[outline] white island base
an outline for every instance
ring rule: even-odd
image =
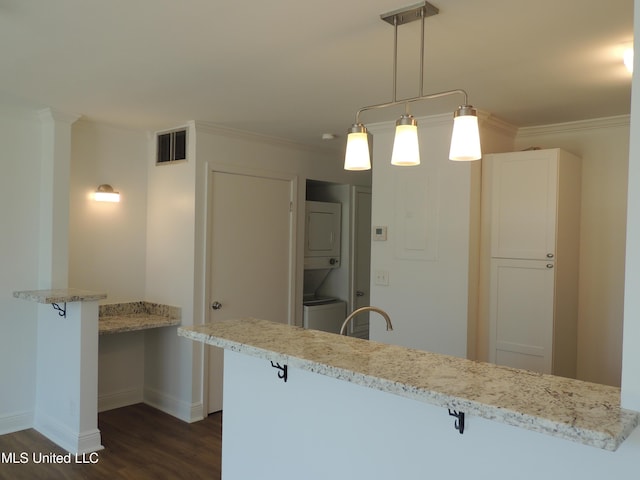
[[[620,389],[477,362],[254,319],[240,319],[178,329],[178,335],[225,349],[222,464],[223,480],[270,479],[284,480],[469,478],[480,479],[638,478],[640,447],[638,413],[620,408]],[[464,434],[455,429],[456,418],[449,416],[449,408],[466,414]]]
[[[613,452],[476,417],[467,417],[465,432],[461,435],[454,427],[455,418],[449,416],[447,409],[299,369],[288,368],[288,382],[281,380],[269,361],[225,350],[222,469],[224,480],[269,479],[287,480],[422,479],[541,479],[579,478],[584,479],[617,478],[637,478],[640,449],[640,429],[636,430]]]

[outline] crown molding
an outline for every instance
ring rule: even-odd
[[[506,135],[514,139],[518,133],[519,128],[497,117],[490,113],[483,111],[478,111],[479,123],[480,130],[492,130],[498,133]]]
[[[572,132],[587,131],[597,129],[628,127],[630,126],[630,115],[614,116],[578,121],[537,126],[519,128],[517,135],[520,138]]]
[[[65,112],[51,108],[44,108],[37,112],[39,119],[43,122],[65,123],[70,125],[77,121],[81,116],[80,114]]]

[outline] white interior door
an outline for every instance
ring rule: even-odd
[[[293,211],[295,187],[293,179],[264,177],[265,176],[214,171],[211,175],[209,205],[211,210],[209,270],[210,274],[210,321],[215,322],[234,318],[253,317],[291,324],[294,298],[293,250],[294,216]],[[208,347],[208,414],[222,409],[222,350],[215,347]]]
[[[370,188],[362,187],[354,187],[352,198],[353,209],[352,222],[353,235],[352,246],[352,281],[351,302],[352,310],[370,305],[370,272],[371,250],[371,209],[372,197]],[[352,335],[369,339],[369,313],[365,312],[355,318],[350,327]]]

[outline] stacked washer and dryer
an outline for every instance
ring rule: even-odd
[[[340,253],[341,211],[341,203],[306,201],[304,277],[303,318],[303,327],[335,333],[339,333],[342,324],[346,317],[346,302],[336,297],[319,293],[324,282],[334,269],[339,268],[341,263]]]

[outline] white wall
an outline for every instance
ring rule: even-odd
[[[394,124],[390,122],[369,127],[374,136],[374,153],[372,209],[372,225],[388,227],[388,241],[372,243],[371,279],[371,304],[382,308],[390,314],[394,327],[394,332],[386,332],[382,320],[371,318],[371,336],[374,340],[463,357],[474,356],[474,341],[468,341],[468,333],[473,336],[477,293],[478,230],[480,174],[480,162],[453,162],[448,159],[452,125],[451,115],[418,119],[421,153],[421,165],[417,167],[392,167],[389,161],[393,142]],[[503,151],[511,148],[513,131],[505,127],[503,132],[493,128],[490,119],[485,119],[481,125],[485,151]],[[376,271],[388,272],[389,286],[375,285]]]
[[[516,150],[532,147],[551,148],[562,148],[579,156],[582,164],[582,184],[579,283],[578,361],[577,378],[584,380],[616,386],[620,385],[622,357],[622,333],[624,290],[627,178],[629,158],[629,116],[624,116],[586,121],[519,129],[515,146]]]
[[[624,407],[640,411],[640,294],[640,250],[638,246],[640,242],[640,93],[640,80],[637,74],[633,77],[632,90],[629,167],[629,172],[627,214],[627,226],[625,280],[624,325],[622,379],[622,401]],[[634,0],[634,28],[636,32],[640,31],[640,0]],[[636,52],[640,51],[640,35],[636,35],[634,42],[634,48]],[[635,54],[635,72],[639,72],[640,64],[640,55]]]
[[[33,420],[33,412],[35,404],[35,381],[36,375],[35,360],[37,311],[36,304],[14,299],[12,291],[37,289],[38,279],[40,158],[40,125],[34,110],[5,107],[0,97],[0,143],[3,153],[0,159],[1,170],[0,177],[0,256],[0,383],[2,390],[0,397],[0,434],[31,427]]]
[[[107,293],[108,297],[103,303],[117,303],[143,300],[145,290],[146,236],[147,134],[142,131],[131,130],[84,120],[80,120],[72,126],[71,172],[70,179],[69,286]],[[104,183],[109,184],[122,195],[119,203],[95,202],[92,197],[98,185]]]
[[[69,221],[69,287],[108,293],[107,298],[100,303],[118,303],[144,300],[145,288],[146,236],[147,134],[143,131],[133,130],[86,120],[80,120],[72,126]],[[144,334],[137,332],[100,337],[99,356],[98,400],[100,411],[142,401],[144,377]],[[104,203],[94,201],[93,196],[98,184],[109,183],[121,196],[120,203]]]
[[[148,188],[147,193],[147,219],[146,272],[145,299],[152,302],[170,304],[181,308],[183,325],[194,325],[196,257],[195,251],[196,213],[196,180],[198,172],[195,151],[195,128],[192,122],[188,128],[188,160],[171,164],[155,165],[155,136],[150,136],[148,142],[147,167]],[[197,352],[202,348],[178,340],[175,327],[144,332],[147,340],[145,355],[145,401],[185,421],[202,419],[201,390],[194,389],[193,370],[199,365]]]
[[[206,282],[207,262],[207,188],[209,170],[213,165],[272,171],[298,175],[298,205],[304,205],[304,186],[307,178],[342,183],[358,181],[365,185],[370,174],[353,174],[342,169],[342,155],[315,151],[270,138],[220,128],[200,123],[189,122],[189,161],[173,165],[155,166],[153,157],[148,162],[147,257],[145,299],[182,307],[182,325],[203,324],[208,318]],[[178,339],[174,328],[146,332],[145,369],[145,401],[187,421],[196,420],[202,416],[203,389],[202,385],[204,360],[202,347],[184,339]],[[297,226],[298,230],[296,296],[300,305],[302,297],[302,248],[304,220],[304,208],[298,208]],[[302,308],[296,314],[296,322],[301,322]]]

